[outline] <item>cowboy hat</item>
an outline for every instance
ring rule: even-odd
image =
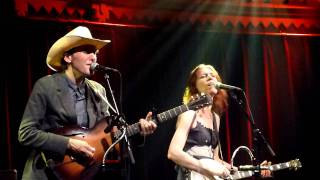
[[[79,26],[72,30],[64,36],[56,41],[51,47],[47,55],[46,64],[47,62],[48,67],[55,71],[57,71],[61,70],[61,61],[63,56],[65,52],[73,48],[84,45],[91,45],[95,46],[97,50],[101,48],[106,45],[106,44],[112,42],[109,40],[102,40],[93,38],[88,28],[83,26]]]

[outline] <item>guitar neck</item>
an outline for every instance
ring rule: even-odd
[[[290,162],[284,162],[286,163],[281,163],[272,165],[269,167],[271,171],[276,171],[284,169],[291,168],[291,166]]]
[[[187,105],[181,105],[176,107],[161,113],[157,115],[157,121],[161,123],[162,123],[166,121],[176,117],[180,114],[190,109],[189,108]]]
[[[253,176],[254,175],[254,171],[238,171],[231,175],[232,178],[228,178],[231,179],[235,180],[237,179],[241,179]],[[285,162],[287,163],[281,163],[268,166],[270,167],[268,168],[272,171],[276,171],[284,169],[290,168],[291,166],[289,162]]]
[[[158,123],[162,123],[166,121],[176,117],[180,114],[190,109],[188,107],[187,105],[181,105],[179,106],[166,111],[159,114],[157,114],[156,119],[152,119],[155,123],[160,122]],[[126,132],[127,133],[127,137],[129,137],[134,135],[140,133],[141,129],[140,127],[140,123],[138,122],[128,126]],[[115,137],[119,137],[121,133],[122,132],[119,131],[115,132]]]

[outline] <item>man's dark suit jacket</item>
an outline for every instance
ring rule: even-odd
[[[66,152],[68,143],[68,138],[64,136],[51,133],[48,131],[70,125],[76,125],[77,121],[77,117],[74,106],[74,103],[66,82],[66,77],[64,73],[56,73],[56,74],[46,76],[38,80],[35,84],[26,106],[26,108],[19,128],[18,139],[21,144],[32,149],[26,163],[22,179],[31,180],[41,180],[48,179],[44,171],[45,167],[43,160],[39,152],[46,152],[46,155],[59,158],[63,158]],[[104,96],[106,95],[105,88],[100,84],[94,81],[86,79],[87,99],[87,109],[89,120],[89,127],[93,127],[96,123],[98,121],[109,115],[108,110],[108,105],[95,93],[98,92]]]

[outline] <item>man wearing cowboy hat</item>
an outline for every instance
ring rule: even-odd
[[[49,132],[50,129],[56,129],[72,125],[76,125],[88,128],[92,128],[100,120],[110,115],[109,109],[114,110],[107,100],[105,88],[100,84],[94,81],[87,79],[93,73],[90,69],[91,64],[97,61],[96,52],[110,42],[110,40],[102,40],[93,38],[88,28],[81,26],[74,29],[58,40],[54,43],[48,52],[46,62],[49,68],[50,68],[58,73],[40,78],[35,84],[25,109],[18,133],[18,139],[21,144],[33,148],[27,160],[22,179],[43,180],[49,178],[45,171],[45,156],[43,152],[49,152],[50,156],[61,160],[66,153],[72,153],[81,154],[87,157],[93,157],[96,149],[84,141]],[[156,126],[155,122],[149,121],[151,114],[149,111],[145,119],[139,119],[142,134],[150,134],[155,130]]]

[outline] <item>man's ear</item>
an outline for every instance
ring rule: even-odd
[[[63,60],[68,64],[71,63],[71,57],[69,56],[72,56],[68,54],[64,54]]]

